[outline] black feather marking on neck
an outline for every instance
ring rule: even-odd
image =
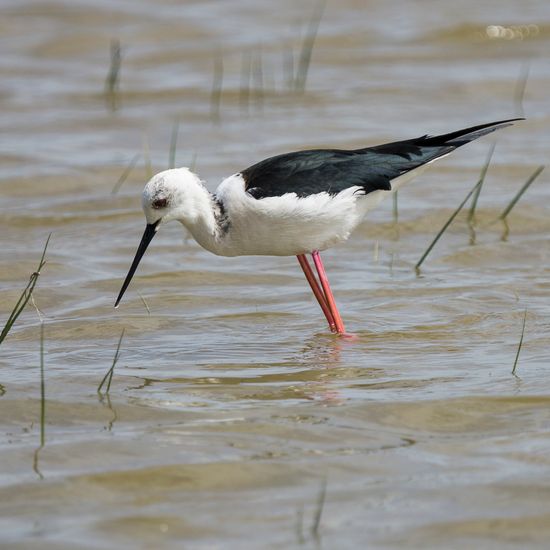
[[[213,209],[216,222],[220,230],[221,234],[226,234],[228,231],[230,226],[230,222],[224,205],[222,201],[214,195],[212,195],[213,203]]]

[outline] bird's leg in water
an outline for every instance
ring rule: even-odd
[[[331,332],[338,332],[334,319],[322,289],[321,288],[318,283],[307,258],[304,254],[298,255],[297,256],[298,261],[315,296],[328,322]]]
[[[329,283],[320,255],[319,251],[312,251],[312,257],[317,270],[328,308],[329,308],[336,327],[336,332],[339,334],[345,334],[345,328],[334,299]]]

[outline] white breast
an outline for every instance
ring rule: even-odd
[[[366,212],[376,206],[387,192],[376,191],[365,196],[358,192],[361,188],[353,187],[345,190],[334,196],[324,193],[320,193],[303,198],[299,198],[294,194],[256,199],[245,192],[245,183],[241,175],[237,174],[223,181],[215,194],[224,205],[229,221],[229,227],[218,253],[226,256],[245,255],[293,255],[309,253],[315,250],[323,250],[347,239],[351,233],[363,219]]]

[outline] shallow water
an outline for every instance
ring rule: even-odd
[[[40,317],[31,303],[0,348],[0,541],[9,548],[155,548],[360,547],[547,547],[550,531],[550,402],[549,361],[550,187],[544,171],[509,215],[508,228],[495,221],[530,173],[549,158],[550,6],[545,1],[436,3],[329,1],[320,26],[304,95],[289,92],[283,60],[296,53],[313,4],[278,2],[276,11],[258,2],[109,2],[2,1],[1,6],[0,108],[1,208],[0,321],[7,317],[39,259],[48,233],[53,234],[34,298],[45,324],[45,446],[40,448]],[[530,69],[522,107],[528,120],[457,151],[399,192],[399,222],[393,221],[391,200],[382,204],[347,243],[325,253],[325,263],[347,327],[357,338],[351,341],[330,336],[294,258],[218,258],[200,249],[175,225],[167,225],[154,241],[118,311],[112,306],[144,229],[139,196],[147,174],[144,150],[149,150],[154,171],[168,166],[171,133],[179,120],[176,164],[194,164],[212,190],[222,178],[266,156],[305,147],[357,147],[516,116],[515,91],[526,67]],[[493,141],[497,144],[480,200],[473,234],[461,213],[416,275],[414,267],[430,241],[475,182]],[[112,38],[122,44],[120,87],[113,102],[103,94]],[[96,388],[111,364],[122,328],[125,333],[109,396],[98,397]],[[223,53],[223,87],[219,112],[211,103],[214,61]],[[110,192],[136,153],[141,157],[116,195]],[[511,373],[526,311],[526,329],[515,377]],[[254,88],[243,86],[242,67],[252,62]],[[324,482],[326,493],[317,534],[312,533]]]

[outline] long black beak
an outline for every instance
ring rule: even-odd
[[[119,294],[114,307],[117,308],[140,262],[147,248],[157,231],[160,221],[160,220],[152,224],[147,224],[145,230],[133,261]]]

